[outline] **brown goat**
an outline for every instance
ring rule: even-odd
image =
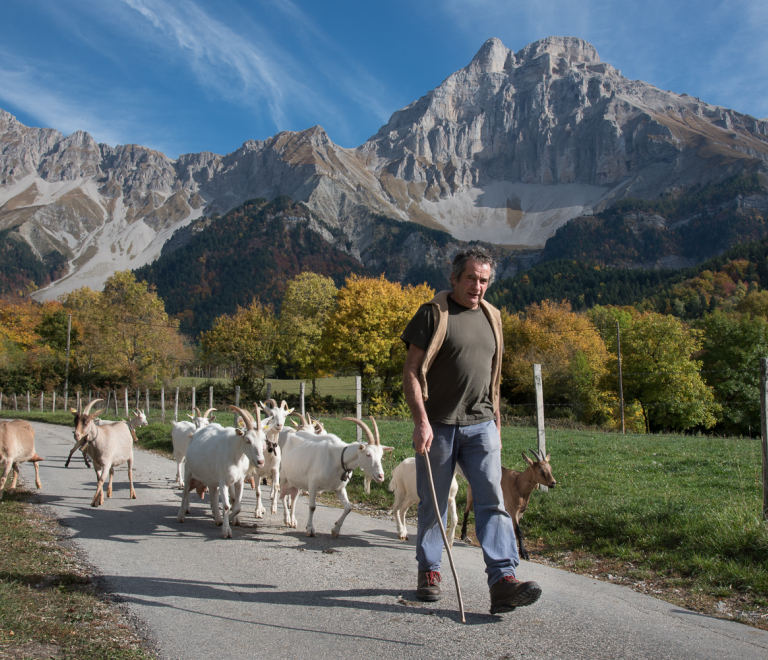
[[[97,427],[96,421],[101,411],[90,414],[91,408],[103,399],[95,399],[81,412],[71,408],[74,419],[74,436],[76,443],[70,452],[70,458],[76,450],[81,449],[92,459],[97,478],[97,489],[90,506],[96,507],[104,503],[103,484],[108,477],[107,497],[112,497],[112,484],[115,467],[127,463],[131,499],[137,499],[132,480],[133,452],[133,434],[128,422],[118,422]]]
[[[519,522],[527,508],[531,494],[540,484],[553,489],[557,483],[553,476],[549,462],[550,454],[545,455],[533,450],[529,450],[537,460],[532,460],[522,452],[523,459],[528,463],[528,467],[523,473],[502,467],[501,485],[504,499],[504,507],[513,520],[514,530],[518,545],[520,558],[528,560],[529,556],[524,547],[522,535],[520,529]],[[461,534],[461,539],[466,541],[468,516],[473,504],[471,486],[467,487],[467,502],[464,513]]]
[[[19,464],[28,461],[33,463],[35,471],[35,482],[38,489],[42,487],[39,475],[38,461],[45,460],[37,454],[34,447],[35,431],[29,422],[22,420],[0,421],[0,462],[5,463],[5,467],[0,482],[0,500],[2,499],[3,491],[9,473],[13,468],[14,474],[10,489],[15,489],[19,472]]]

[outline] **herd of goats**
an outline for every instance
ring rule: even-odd
[[[394,448],[382,445],[375,419],[371,417],[373,432],[363,420],[350,417],[343,418],[360,426],[365,436],[365,442],[346,443],[337,436],[326,431],[320,422],[288,408],[286,403],[270,399],[255,406],[255,418],[249,411],[230,405],[239,420],[233,428],[214,423],[213,407],[202,414],[197,408],[190,421],[174,422],[171,434],[177,469],[177,482],[183,491],[178,520],[181,524],[189,510],[190,493],[195,490],[202,499],[207,489],[214,520],[222,529],[223,538],[232,538],[231,524],[239,524],[244,485],[248,481],[257,493],[256,518],[263,518],[266,512],[262,502],[261,483],[271,479],[271,513],[276,515],[278,498],[283,502],[285,526],[297,528],[295,512],[300,492],[305,491],[309,497],[309,516],[306,528],[306,536],[316,536],[313,522],[317,493],[334,491],[343,505],[343,513],[332,528],[332,536],[338,537],[344,521],[352,508],[345,489],[357,467],[363,470],[366,495],[370,492],[370,482],[384,482],[383,456]],[[86,465],[93,465],[98,480],[91,506],[96,507],[104,503],[104,483],[108,476],[107,497],[111,497],[114,468],[127,463],[131,500],[136,498],[132,472],[135,429],[148,424],[144,413],[137,408],[128,422],[100,420],[101,411],[91,413],[92,407],[103,399],[90,401],[83,411],[73,409],[75,442],[66,461],[67,467],[75,451],[81,450]],[[523,473],[503,468],[501,481],[505,506],[513,520],[521,558],[528,559],[518,524],[534,490],[540,485],[551,488],[556,485],[549,461],[550,456],[530,449],[535,461],[522,453],[528,467]],[[10,470],[15,470],[11,487],[15,489],[20,462],[33,462],[37,487],[41,488],[38,464],[43,459],[34,450],[34,427],[25,420],[2,420],[0,424],[0,462],[6,464],[0,482],[0,501]],[[405,518],[407,508],[418,502],[415,457],[405,458],[393,471],[388,490],[394,492],[393,512],[399,539],[408,540]],[[451,523],[448,535],[449,543],[453,542],[458,519],[455,500],[459,485],[454,474],[448,502]],[[472,492],[468,486],[461,537],[466,540],[467,519],[472,506]],[[289,416],[298,416],[300,423],[286,424]]]

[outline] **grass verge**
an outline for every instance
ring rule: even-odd
[[[137,660],[155,658],[146,648],[125,611],[101,592],[92,572],[67,545],[58,523],[34,504],[34,496],[21,487],[12,492],[6,492],[0,505],[0,556],[2,560],[0,571],[0,657],[16,660],[49,659]]]

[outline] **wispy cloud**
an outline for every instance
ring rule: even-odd
[[[126,142],[132,127],[128,125],[122,125],[122,120],[106,112],[96,98],[90,98],[87,104],[83,104],[83,96],[70,88],[65,90],[60,88],[60,77],[44,67],[27,62],[23,62],[0,49],[0,98],[7,109],[15,108],[37,119],[43,126],[52,127],[66,135],[86,127],[97,141],[113,145]]]

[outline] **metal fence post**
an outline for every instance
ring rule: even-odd
[[[544,425],[544,412],[543,389],[542,377],[540,364],[534,364],[534,379],[536,392],[537,426],[538,450],[541,455],[546,455],[546,441]],[[548,487],[539,484],[539,490],[547,493]]]

